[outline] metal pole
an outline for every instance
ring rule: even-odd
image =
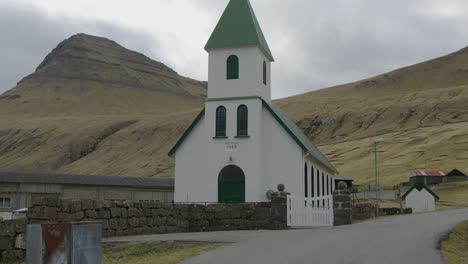
[[[375,188],[376,208],[376,217],[379,217],[379,183],[378,178],[377,161],[377,142],[374,142],[374,146],[375,162]]]

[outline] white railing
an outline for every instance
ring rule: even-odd
[[[291,227],[303,227],[326,226],[333,226],[333,197],[334,196],[330,195],[319,197],[310,198],[293,196],[289,195],[287,198],[287,225]]]

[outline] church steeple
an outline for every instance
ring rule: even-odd
[[[208,51],[216,49],[231,48],[250,46],[258,46],[270,61],[274,61],[273,57],[254,12],[249,1],[250,0],[230,0],[230,1],[218,23],[215,28],[204,49]]]

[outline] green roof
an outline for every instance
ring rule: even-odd
[[[250,3],[249,0],[230,0],[230,1],[218,23],[215,28],[206,45],[205,50],[228,48],[247,46],[259,46],[265,55],[270,61],[274,61],[272,54],[266,41]]]
[[[332,171],[337,173],[336,169],[331,163],[320,151],[308,138],[302,131],[289,117],[285,112],[280,109],[277,105],[273,103],[269,104],[264,101],[263,100],[263,104],[283,127],[296,142],[304,151],[309,153],[323,165]]]
[[[337,173],[336,169],[330,162],[311,141],[306,137],[302,131],[289,117],[289,116],[273,103],[269,104],[265,101],[259,97],[256,97],[261,100],[263,105],[272,115],[303,150],[304,151],[309,153],[319,162],[324,166],[333,172]],[[173,156],[178,148],[203,116],[205,112],[204,108],[198,115],[193,122],[189,127],[183,134],[170,151],[168,155]],[[253,97],[249,97],[249,99],[254,99]]]
[[[436,198],[436,200],[438,200],[440,199],[438,195],[437,195],[429,188],[424,184],[422,183],[417,183],[411,187],[402,197],[402,201],[403,199],[404,201],[408,194],[415,189],[418,189],[416,190],[421,191],[422,189],[426,189],[430,194]]]

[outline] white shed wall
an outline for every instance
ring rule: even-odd
[[[415,213],[426,212],[435,211],[435,199],[426,189],[422,189],[421,191],[416,190],[418,189],[413,189],[406,197],[405,199],[407,208],[412,208],[414,214]]]

